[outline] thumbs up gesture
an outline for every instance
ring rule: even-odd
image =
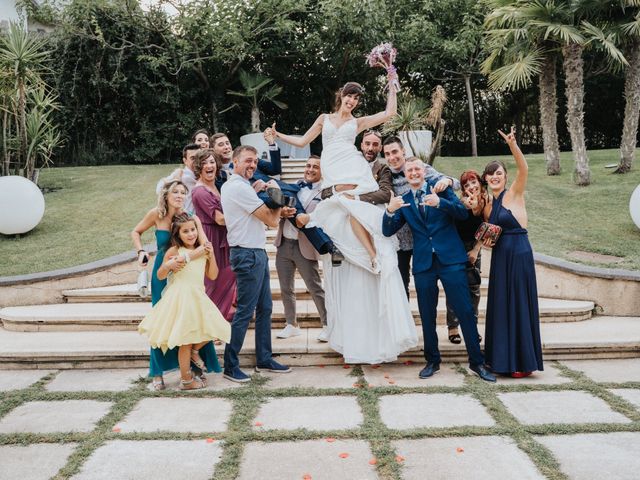
[[[395,196],[393,192],[392,191],[391,196],[389,203],[387,207],[387,211],[391,214],[393,213],[400,208],[408,206],[410,204],[404,203],[404,202],[401,196]]]
[[[423,199],[423,204],[432,207],[438,207],[440,203],[440,198],[436,192],[434,191],[433,187],[429,187],[430,189],[430,193],[424,196]]]

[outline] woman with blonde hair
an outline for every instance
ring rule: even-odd
[[[138,256],[138,263],[142,266],[148,265],[149,255],[142,246],[142,234],[154,226],[157,249],[151,277],[151,284],[152,306],[160,300],[163,291],[167,284],[167,280],[160,280],[157,275],[158,270],[162,265],[165,254],[170,245],[172,218],[177,214],[182,213],[187,192],[187,186],[180,180],[173,180],[164,184],[158,196],[157,206],[149,210],[142,220],[137,224],[131,233],[132,240]],[[156,390],[163,390],[165,386],[163,378],[164,372],[178,368],[178,362],[177,349],[168,350],[165,354],[159,348],[151,348],[150,355],[150,375],[153,379],[153,385]],[[206,237],[202,236],[201,245],[188,257],[181,255],[177,256],[172,264],[174,273],[181,270],[189,260],[201,257],[205,254]],[[215,355],[212,343],[201,350],[201,354],[209,371],[214,369],[209,367],[216,364],[210,354]],[[194,219],[202,231],[200,220],[195,216]]]

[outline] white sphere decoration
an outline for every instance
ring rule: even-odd
[[[6,235],[20,234],[28,232],[37,226],[43,217],[45,209],[45,202],[44,197],[37,185],[21,176],[5,176],[0,178],[0,233]]]
[[[640,185],[638,185],[633,192],[630,199],[629,209],[633,221],[638,228],[640,228]]]

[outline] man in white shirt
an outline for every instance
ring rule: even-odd
[[[248,382],[251,378],[240,369],[238,356],[244,341],[248,325],[255,313],[255,327],[256,371],[266,370],[279,373],[289,372],[290,368],[280,364],[272,359],[271,328],[272,300],[270,286],[270,277],[267,254],[265,250],[266,237],[265,224],[273,228],[278,227],[282,209],[270,209],[258,197],[249,181],[254,175],[258,162],[256,149],[250,146],[239,146],[233,152],[234,173],[222,187],[221,200],[227,231],[227,239],[230,246],[230,262],[237,279],[237,308],[231,324],[232,330],[230,342],[225,346],[224,361],[224,377],[234,382]]]
[[[161,179],[157,184],[156,189],[156,194],[159,194],[165,184],[165,183],[176,180],[180,180],[184,183],[188,190],[185,199],[183,210],[190,214],[194,214],[194,209],[191,197],[191,192],[196,183],[195,175],[192,168],[193,166],[193,159],[196,153],[200,148],[198,144],[193,143],[185,146],[182,152],[182,157],[184,168],[178,168],[170,175]]]
[[[277,334],[278,339],[301,335],[301,331],[298,325],[296,317],[295,275],[296,268],[300,273],[319,313],[323,328],[317,340],[327,342],[328,338],[324,291],[320,277],[318,264],[319,254],[307,237],[303,234],[286,219],[281,219],[274,244],[277,248],[276,265],[286,320],[287,324],[282,331]],[[297,183],[300,189],[296,196],[302,208],[296,213],[305,213],[313,211],[321,198],[321,180],[320,157],[313,155],[306,162],[304,173],[304,180]]]

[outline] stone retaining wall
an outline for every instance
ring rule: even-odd
[[[640,272],[634,271],[592,267],[573,263],[542,254],[535,254],[539,296],[545,297],[572,300],[586,300],[595,302],[599,313],[616,316],[640,316]],[[62,291],[72,289],[105,286],[136,282],[139,271],[134,252],[128,252],[92,263],[71,268],[34,274],[0,278],[0,307],[26,305],[60,303],[64,301]],[[488,274],[490,262],[490,252],[483,249],[483,277]],[[153,253],[156,247],[149,245],[146,250]]]

